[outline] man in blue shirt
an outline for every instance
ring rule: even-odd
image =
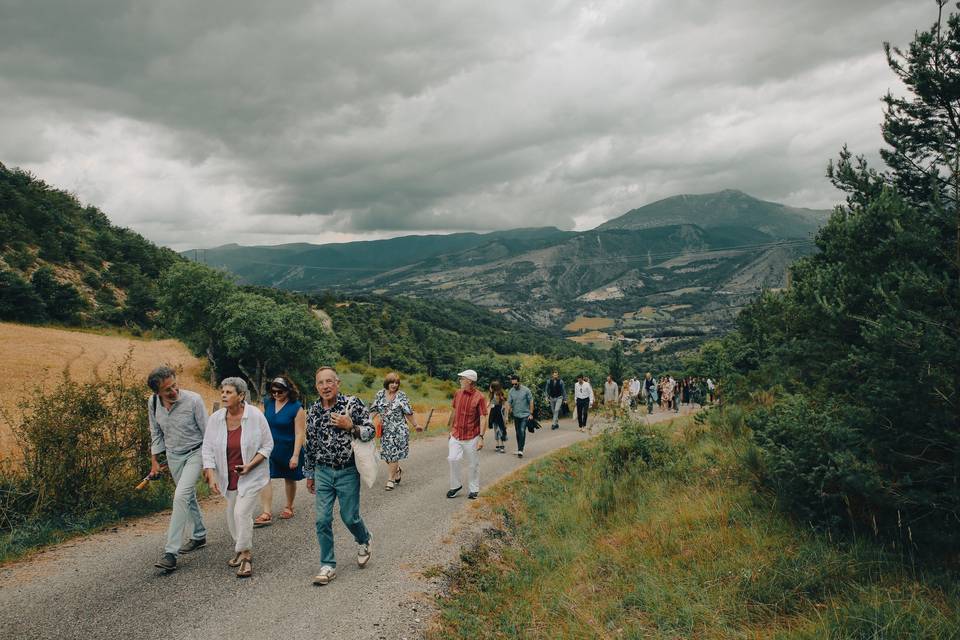
[[[151,437],[151,477],[160,477],[161,468],[158,456],[165,452],[170,473],[176,485],[164,554],[155,566],[170,573],[177,568],[177,556],[203,547],[206,543],[206,530],[196,495],[196,485],[202,470],[201,450],[208,417],[203,399],[199,394],[179,388],[175,370],[167,366],[160,366],[148,375],[147,384],[154,393],[148,402],[148,419]],[[190,539],[183,543],[184,528],[190,526]]]
[[[529,388],[520,384],[519,377],[515,374],[510,376],[512,387],[508,394],[507,410],[508,416],[513,415],[517,440],[517,456],[522,458],[525,442],[527,420],[531,418],[534,409],[533,396]]]

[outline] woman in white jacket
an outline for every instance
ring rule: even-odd
[[[253,514],[259,502],[259,492],[269,481],[269,466],[264,464],[273,448],[273,441],[269,426],[262,412],[254,406],[245,402],[248,392],[247,383],[240,378],[230,377],[221,381],[221,400],[223,407],[209,417],[202,447],[204,476],[212,491],[221,493],[228,500],[226,513],[228,530],[235,543],[235,554],[227,564],[238,568],[237,577],[250,577],[252,573],[252,546]]]

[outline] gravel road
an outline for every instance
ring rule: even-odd
[[[356,546],[335,512],[335,530],[338,575],[330,585],[319,587],[310,583],[319,566],[319,550],[313,526],[313,499],[301,485],[295,505],[296,517],[254,531],[254,577],[238,580],[226,563],[233,553],[223,516],[225,500],[211,497],[202,506],[208,529],[207,547],[180,557],[178,570],[168,575],[152,567],[162,550],[169,513],[131,521],[113,529],[67,543],[0,569],[0,638],[23,640],[37,638],[151,638],[178,639],[328,637],[348,639],[420,638],[433,611],[432,601],[439,582],[422,577],[423,570],[456,561],[461,546],[479,526],[475,507],[483,500],[484,488],[538,457],[589,437],[567,419],[557,431],[545,428],[527,439],[525,458],[495,453],[490,445],[481,452],[481,497],[475,502],[466,500],[465,490],[455,499],[446,499],[447,481],[446,438],[423,439],[413,443],[401,486],[389,493],[382,488],[384,475],[372,490],[362,490],[361,513],[373,536],[372,559],[363,571],[355,565]],[[274,488],[274,505],[281,501],[282,485]]]

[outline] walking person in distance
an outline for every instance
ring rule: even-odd
[[[533,396],[529,388],[521,384],[517,374],[512,374],[510,380],[512,385],[507,397],[507,409],[508,417],[512,416],[514,422],[517,442],[517,449],[516,454],[519,458],[523,458],[526,436],[527,422],[532,416],[534,408]]]
[[[658,401],[657,382],[649,371],[645,374],[644,387],[644,391],[646,399],[647,409],[647,414],[649,415],[653,413],[653,405]]]
[[[616,381],[614,381],[612,374],[608,374],[604,386],[604,406],[613,406],[615,407],[619,399],[619,386]]]
[[[448,420],[450,432],[448,443],[448,460],[450,475],[450,489],[446,494],[447,498],[453,498],[463,489],[460,474],[460,461],[466,459],[468,467],[468,499],[474,499],[478,497],[480,485],[479,474],[479,452],[483,447],[483,440],[486,429],[487,408],[484,396],[476,387],[478,374],[470,368],[458,374],[460,388],[454,395],[452,403],[452,411]]]
[[[574,386],[574,395],[576,406],[578,425],[578,431],[583,432],[587,424],[589,409],[593,406],[595,399],[594,393],[588,379],[581,374],[577,376],[577,381]]]
[[[495,380],[490,383],[489,389],[489,400],[490,406],[488,423],[489,428],[493,430],[496,444],[495,449],[496,453],[505,453],[505,443],[507,440],[507,434],[505,420],[505,413],[506,395],[503,391],[501,384],[499,380]]]
[[[406,394],[400,390],[400,375],[392,371],[385,376],[382,388],[377,394],[370,408],[370,413],[379,415],[382,422],[381,457],[388,465],[388,479],[385,485],[386,490],[393,490],[403,477],[400,461],[409,457],[409,425],[417,431],[422,431],[415,419],[413,410]]]
[[[554,370],[546,384],[544,390],[545,397],[552,413],[552,424],[551,429],[555,430],[559,428],[559,417],[561,406],[566,396],[564,381],[560,378],[558,370]]]

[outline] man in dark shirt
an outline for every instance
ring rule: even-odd
[[[340,394],[340,379],[333,367],[321,367],[316,374],[316,387],[320,397],[311,407],[307,415],[304,469],[307,490],[316,495],[316,530],[321,552],[321,571],[314,579],[314,584],[325,585],[336,577],[336,568],[332,524],[334,500],[339,499],[341,518],[359,546],[357,560],[360,569],[365,567],[370,557],[370,535],[360,515],[359,507],[360,493],[360,478],[353,455],[352,440],[356,438],[367,442],[375,436],[375,430],[367,409],[359,398]]]
[[[559,417],[561,406],[565,398],[565,386],[563,380],[560,378],[558,370],[554,370],[551,375],[551,379],[547,381],[544,391],[546,397],[552,414],[552,424],[551,428],[555,430],[559,428]]]

